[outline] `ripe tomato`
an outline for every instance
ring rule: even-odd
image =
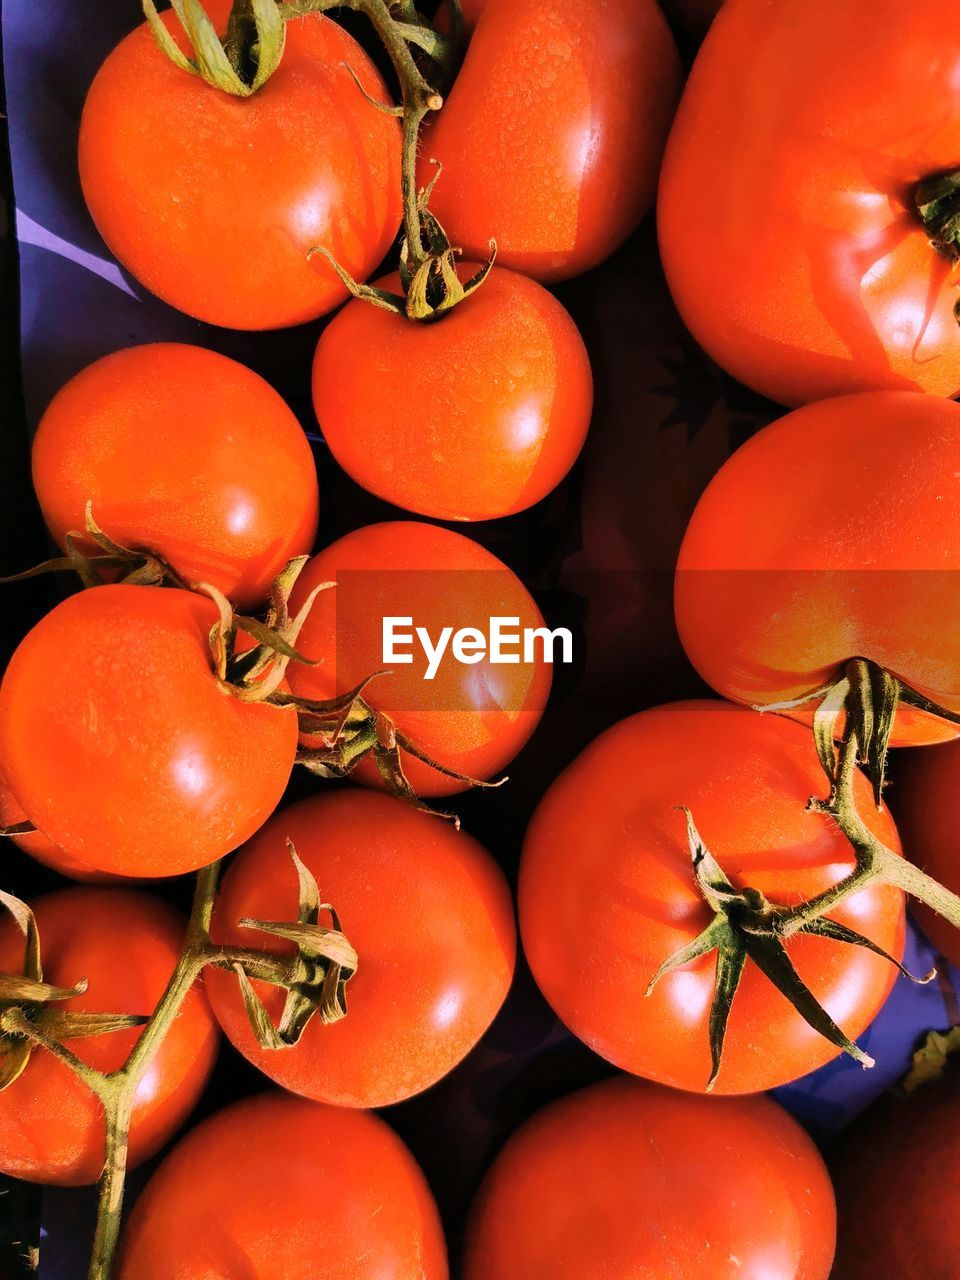
[[[679,60],[668,27],[654,0],[609,0],[599,9],[570,0],[544,5],[538,0],[488,0],[481,12],[462,67],[445,106],[425,131],[421,180],[426,183],[436,171],[428,161],[442,161],[443,171],[431,199],[431,209],[468,259],[485,260],[490,238],[497,240],[498,262],[543,281],[559,280],[581,273],[609,256],[639,223],[653,203],[662,152],[681,85]]]
[[[242,1276],[244,1280],[314,1280],[321,1274],[325,1280],[447,1280],[446,1250],[436,1207],[422,1173],[401,1140],[378,1118],[269,1092],[237,1103],[206,1120],[175,1147],[140,1195],[122,1241],[118,1280],[207,1280],[215,1276]]]
[[[933,0],[787,0],[772,7],[767,0],[733,0],[722,7],[693,68],[667,148],[660,191],[658,217],[664,266],[679,309],[694,336],[718,362],[740,380],[785,404],[799,404],[844,392],[880,388],[918,389],[949,397],[960,391],[960,334],[952,309],[958,297],[951,265],[934,251],[912,201],[918,181],[954,167],[960,154],[960,120],[945,110],[960,70],[960,40],[943,31],[942,8]]]
[[[957,796],[960,792],[960,743],[954,742],[932,751],[907,752],[897,760],[894,806],[906,856],[940,883],[955,893],[960,893],[960,863],[957,858],[956,819]],[[954,965],[960,967],[960,934],[945,919],[920,902],[912,902],[911,912],[940,953]]]
[[[960,1172],[956,1156],[960,1141],[960,1100],[955,1066],[949,1060],[942,1080],[924,1084],[904,1098],[890,1091],[874,1105],[842,1136],[829,1161],[837,1196],[838,1232],[834,1280],[874,1280],[888,1276],[903,1280],[951,1280],[960,1246]]]
[[[960,492],[944,479],[960,472],[960,405],[903,391],[843,396],[790,413],[744,444],[712,480],[694,512],[679,555],[675,594],[677,626],[687,654],[701,675],[721,694],[747,704],[769,704],[807,696],[837,678],[848,659],[868,658],[940,707],[960,712],[960,648],[953,620],[960,617]],[[929,743],[957,735],[957,726],[900,703],[891,740],[896,745]]]
[[[313,369],[313,394],[318,420],[334,457],[357,482],[384,499],[418,513],[449,520],[480,520],[513,514],[539,501],[563,479],[580,451],[589,424],[592,402],[592,379],[588,356],[579,332],[564,308],[542,286],[512,272],[494,268],[479,290],[436,324],[417,323],[359,300],[351,301],[321,334]],[[397,396],[397,388],[413,376],[417,395]],[[380,287],[398,293],[399,276],[378,281]],[[465,264],[458,270],[465,281],[479,268]]]
[[[521,582],[502,562],[472,540],[446,529],[417,522],[391,522],[366,527],[342,537],[313,558],[301,574],[290,600],[295,612],[312,588],[326,581],[337,581],[337,589],[320,594],[298,640],[299,652],[319,665],[291,665],[288,675],[292,691],[300,697],[323,700],[348,690],[379,669],[390,670],[367,686],[363,697],[433,760],[470,777],[485,780],[495,777],[525,744],[542,715],[551,684],[551,670],[538,643],[533,662],[493,663],[489,657],[466,666],[448,654],[432,680],[425,680],[426,664],[415,649],[411,665],[384,661],[383,618],[410,617],[436,641],[442,627],[473,627],[486,632],[493,616],[519,619],[520,628],[538,628],[544,624],[538,608]],[[406,776],[419,796],[451,795],[466,785],[403,753]],[[377,781],[377,769],[366,759],[359,767],[359,777]]]
[[[288,559],[311,551],[316,531],[318,498],[315,468],[309,445],[294,415],[268,384],[247,368],[217,353],[184,344],[156,343],[117,352],[91,364],[62,388],[43,415],[33,446],[33,481],[49,528],[61,546],[66,533],[83,529],[88,500],[95,520],[118,544],[157,553],[186,580],[212,583],[243,609],[259,605]]]
[[[109,879],[104,873],[96,871],[51,842],[39,829],[34,831],[9,837],[19,848],[44,865],[49,866],[74,879],[82,881],[93,881]],[[0,771],[0,827],[12,827],[31,821],[14,796],[4,775]]]
[[[715,953],[667,974],[648,998],[644,992],[661,963],[700,933],[714,919],[694,880],[681,805],[689,808],[703,839],[735,886],[754,886],[775,903],[791,905],[825,891],[853,868],[853,851],[831,820],[806,810],[807,799],[826,790],[810,732],[793,722],[711,701],[670,704],[632,716],[602,734],[557,780],[535,813],[524,847],[519,886],[520,934],[535,979],[562,1021],[601,1056],[630,1071],[683,1089],[704,1090],[709,1078],[708,1022],[714,989]],[[759,1092],[793,1080],[837,1056],[834,1046],[812,1029],[750,960],[731,1007],[717,1093]],[[789,940],[788,953],[805,984],[852,1039],[862,1033],[879,1010],[897,974],[892,964],[861,948],[803,934]],[[904,942],[904,912],[901,892],[883,885],[862,889],[830,914],[899,958]],[[871,828],[891,849],[900,848],[890,815],[872,809],[868,780],[858,775],[856,793]]]
[[[316,13],[288,23],[283,61],[265,86],[248,98],[236,98],[175,67],[159,48],[146,23],[124,39],[103,64],[89,91],[81,122],[79,146],[80,177],[89,210],[110,250],[141,283],[176,308],[207,322],[243,330],[283,327],[313,319],[337,306],[348,294],[328,262],[319,254],[308,260],[310,248],[324,245],[352,276],[364,280],[382,260],[400,223],[400,131],[398,121],[372,108],[353,78],[377,101],[387,101],[387,88],[366,53],[339,25]],[[206,0],[206,9],[220,32],[225,32],[230,0]],[[169,12],[162,17],[183,51],[191,52],[176,19]]]
[[[402,801],[376,792],[352,790],[310,798],[279,813],[237,856],[225,877],[213,927],[217,942],[275,949],[277,940],[238,925],[240,919],[280,920],[297,919],[298,882],[285,841],[290,840],[342,920],[343,929],[360,956],[360,966],[347,987],[347,1018],[326,1027],[314,1017],[297,1046],[282,1051],[261,1049],[250,1027],[236,977],[227,971],[210,971],[206,980],[216,1016],[231,1041],[255,1065],[282,1086],[317,1100],[341,1106],[380,1107],[422,1091],[448,1073],[475,1045],[502,1005],[511,982],[516,952],[512,900],[503,874],[483,848],[467,835]],[[285,997],[280,989],[256,982],[255,987],[276,1026]]]
[[[39,930],[44,981],[67,988],[87,979],[88,991],[56,1006],[73,1011],[151,1015],[180,956],[185,923],[172,908],[145,894],[124,890],[85,887],[60,890],[32,903]],[[75,1185],[96,1182],[103,1167],[105,1134],[102,1107],[86,1085],[44,1049],[36,1048],[22,1075],[0,1094],[0,1169],[8,1175],[38,1182]],[[137,1089],[130,1131],[130,1163],[137,1163],[155,1152],[183,1122],[202,1092],[214,1063],[218,1034],[202,991],[191,990]],[[84,1061],[104,1074],[122,1067],[141,1031],[134,1029],[70,1040],[68,1047]],[[24,938],[9,915],[0,922],[0,973],[23,974]]]
[[[0,763],[15,796],[37,827],[74,859],[101,871],[143,877],[180,874],[210,863],[246,840],[272,813],[288,781],[296,753],[297,725],[293,709],[240,701],[222,692],[212,668],[207,636],[218,615],[212,601],[182,590],[113,585],[81,592],[62,602],[29,632],[13,656],[0,687]]]
[[[619,1077],[575,1093],[543,1109],[509,1141],[481,1187],[469,1225],[465,1280],[525,1280],[550,1276],[560,1280],[609,1280],[636,1276],[651,1280],[737,1280],[747,1276],[773,1280],[827,1280],[834,1251],[835,1209],[832,1189],[822,1160],[809,1138],[778,1105],[765,1098],[705,1100]]]

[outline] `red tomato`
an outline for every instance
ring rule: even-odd
[[[469,1225],[465,1280],[617,1280],[642,1276],[646,1280],[740,1280],[827,1280],[834,1251],[835,1209],[832,1189],[823,1162],[809,1138],[783,1110],[766,1098],[708,1100],[672,1092],[620,1077],[577,1092],[542,1110],[509,1141],[481,1187]]]
[[[960,743],[954,742],[932,751],[908,752],[897,760],[896,785],[893,793],[895,810],[906,856],[941,884],[956,893],[960,893],[960,863],[957,838],[957,799],[960,794]],[[947,920],[920,902],[911,902],[911,911],[937,949],[954,965],[960,967],[960,934]]]
[[[236,98],[175,67],[158,47],[146,23],[121,42],[99,70],[84,107],[79,140],[80,177],[89,210],[110,250],[141,283],[176,308],[207,322],[239,329],[284,327],[313,319],[337,306],[348,294],[328,262],[319,254],[308,260],[310,248],[324,245],[353,277],[364,280],[382,260],[400,223],[400,131],[398,121],[371,107],[353,77],[377,102],[389,99],[384,82],[361,47],[333,21],[316,13],[288,23],[283,61],[265,86],[248,98]],[[230,0],[206,0],[205,7],[220,32],[225,31]],[[184,52],[190,52],[176,19],[169,12],[162,17]]]
[[[61,546],[66,533],[83,529],[88,500],[96,522],[119,544],[157,553],[186,580],[212,583],[243,609],[259,605],[288,559],[311,551],[316,532],[318,499],[315,468],[310,447],[294,415],[268,384],[247,368],[217,353],[188,345],[157,343],[117,352],[91,364],[62,388],[43,415],[33,446],[33,481],[49,528]]]
[[[838,678],[848,659],[868,658],[940,707],[960,713],[960,520],[960,491],[947,479],[960,472],[960,405],[901,391],[838,397],[789,414],[748,441],[719,471],[696,507],[679,555],[675,594],[676,618],[682,642],[693,665],[720,694],[748,704],[762,705],[804,697]],[[930,743],[957,735],[956,725],[900,704],[891,740],[895,745]]]
[[[853,851],[831,820],[805,810],[809,796],[824,794],[825,783],[809,730],[780,717],[767,717],[718,702],[687,702],[661,707],[630,717],[601,735],[559,778],[540,805],[526,837],[519,884],[520,925],[525,952],[538,985],[565,1024],[601,1056],[630,1071],[684,1089],[703,1090],[710,1076],[708,1022],[714,987],[715,953],[667,974],[648,998],[644,992],[661,963],[700,933],[714,917],[695,884],[681,806],[689,807],[702,837],[734,885],[755,887],[776,903],[791,905],[825,891],[853,868]],[[717,1093],[757,1092],[784,1084],[836,1057],[837,1049],[810,1026],[749,960],[731,1008]],[[803,934],[790,940],[788,952],[804,983],[852,1039],[861,1034],[880,1009],[897,974],[892,964],[861,948]],[[883,885],[862,889],[830,914],[899,958],[904,942],[904,901],[899,891]],[[858,775],[856,795],[872,829],[888,846],[899,851],[898,835],[889,814],[874,810],[867,780]]]
[[[139,892],[88,887],[65,889],[41,898],[32,904],[40,936],[44,981],[68,987],[88,979],[88,991],[56,1006],[90,1012],[151,1015],[181,954],[185,923],[168,905]],[[103,1167],[105,1134],[102,1106],[71,1070],[37,1047],[21,1076],[0,1094],[0,1170],[14,1177],[46,1183],[76,1185],[95,1182]],[[216,1055],[217,1032],[204,995],[196,988],[189,993],[137,1089],[130,1131],[130,1161],[137,1164],[157,1150],[183,1122],[204,1089]],[[70,1050],[104,1074],[122,1067],[141,1031],[134,1029],[69,1041]],[[9,916],[0,921],[0,972],[23,974],[24,938]]]
[[[34,831],[9,837],[18,847],[42,864],[52,867],[76,880],[91,881],[109,878],[87,866],[79,860],[73,857],[51,841],[39,829]],[[10,827],[22,824],[30,820],[13,794],[5,777],[0,772],[0,827]]]
[[[443,627],[488,629],[492,617],[519,619],[519,628],[540,628],[544,620],[525,587],[503,563],[472,540],[443,528],[415,522],[394,522],[365,527],[341,538],[312,559],[299,578],[290,603],[295,612],[312,588],[326,581],[337,581],[337,589],[320,594],[298,640],[299,652],[319,665],[291,665],[288,678],[295,695],[320,700],[348,690],[379,669],[390,669],[368,686],[363,695],[372,707],[385,714],[429,757],[458,772],[483,781],[497,776],[528,740],[543,713],[551,683],[551,669],[537,643],[534,662],[493,663],[488,656],[478,663],[462,664],[448,654],[432,680],[425,680],[426,664],[417,649],[409,666],[384,661],[383,618],[412,617],[413,625],[425,628],[435,643]],[[420,796],[442,796],[462,790],[465,784],[441,774],[405,753],[404,766],[409,782]],[[378,777],[372,763],[362,762],[359,775],[371,782]]]
[[[296,752],[297,724],[293,709],[240,701],[222,692],[213,672],[207,636],[218,615],[212,601],[183,590],[114,585],[81,592],[62,602],[26,636],[12,658],[0,687],[0,764],[18,801],[50,841],[95,870],[140,877],[181,874],[212,862],[246,840],[275,809],[289,778]]]
[[[923,1085],[904,1099],[891,1091],[869,1109],[841,1138],[830,1162],[836,1190],[838,1218],[837,1258],[832,1280],[877,1280],[887,1276],[902,1280],[952,1280],[960,1247],[960,1168],[956,1159],[960,1141],[960,1105],[955,1067],[949,1062],[943,1080]]]
[[[417,323],[359,300],[351,301],[321,334],[313,369],[313,394],[318,420],[334,457],[357,482],[384,499],[418,513],[449,520],[480,520],[512,514],[538,502],[564,478],[580,451],[589,423],[592,404],[592,379],[588,356],[579,332],[564,308],[538,283],[495,267],[479,290],[436,324]],[[397,396],[397,388],[413,375],[416,383],[416,396]],[[380,287],[398,293],[399,276],[379,280]],[[469,263],[458,268],[465,281],[479,268]]]
[[[448,1073],[473,1048],[502,1005],[511,982],[516,951],[512,900],[503,874],[483,848],[467,835],[395,798],[353,789],[308,799],[279,813],[237,857],[225,877],[213,928],[217,942],[276,949],[276,940],[236,924],[241,918],[284,920],[297,918],[298,882],[286,843],[289,838],[340,917],[344,931],[360,955],[360,966],[347,987],[347,1018],[326,1027],[314,1017],[297,1046],[281,1051],[260,1049],[250,1027],[235,975],[211,970],[206,980],[216,1015],[231,1042],[255,1065],[282,1086],[317,1100],[341,1106],[380,1107],[422,1091]],[[280,989],[256,982],[257,991],[276,1026],[286,996]]]
[[[558,280],[579,274],[609,256],[639,223],[653,203],[662,151],[681,86],[679,60],[668,27],[654,0],[607,0],[601,8],[563,0],[545,6],[538,0],[488,0],[481,12],[462,67],[444,108],[425,131],[420,180],[427,183],[434,173],[433,158],[444,166],[431,200],[431,209],[467,258],[485,260],[490,238],[496,239],[500,264],[544,280]]]
[[[960,150],[960,118],[948,110],[960,68],[960,38],[944,30],[942,7],[934,0],[781,0],[731,0],[722,7],[690,75],[664,161],[658,213],[663,261],[676,302],[693,335],[733,376],[784,404],[799,404],[844,392],[880,388],[918,389],[949,397],[960,391],[960,333],[952,311],[958,296],[951,265],[934,251],[914,206],[913,193],[919,180],[955,167]]]
[[[271,1092],[233,1104],[198,1126],[170,1153],[139,1198],[122,1241],[119,1280],[204,1280],[228,1276],[254,1280],[370,1280],[447,1280],[446,1250],[435,1204],[422,1174],[405,1145],[375,1116],[331,1108]]]

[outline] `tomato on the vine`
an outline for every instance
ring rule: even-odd
[[[61,546],[66,534],[84,530],[87,502],[96,523],[118,544],[156,553],[185,580],[211,583],[242,608],[257,606],[267,595],[272,582],[290,558],[311,551],[316,531],[318,498],[315,468],[310,447],[297,420],[277,393],[253,371],[215,352],[184,344],[156,343],[118,351],[90,365],[59,390],[42,418],[33,444],[33,480],[47,524]]]
[[[79,887],[50,893],[31,904],[38,925],[44,980],[54,986],[71,987],[87,979],[88,990],[56,1005],[67,1010],[116,1014],[152,1015],[180,955],[185,923],[173,909],[146,894],[118,889]],[[97,1181],[104,1163],[105,1126],[102,1106],[87,1085],[43,1048],[36,1048],[21,1075],[0,1094],[0,1168],[6,1174],[37,1182],[76,1185]],[[130,1162],[137,1163],[155,1152],[183,1122],[202,1092],[213,1065],[219,1036],[203,992],[191,990],[135,1093],[130,1132]],[[105,1074],[121,1068],[141,1032],[135,1028],[69,1040],[70,1051]],[[0,922],[0,972],[14,976],[24,973],[24,935],[9,915]]]
[[[484,261],[494,238],[501,264],[543,280],[559,280],[581,273],[609,256],[641,221],[653,203],[663,148],[680,90],[681,74],[677,53],[665,20],[654,0],[610,0],[599,9],[575,0],[487,0],[479,15],[463,64],[444,107],[425,129],[420,176],[424,184],[434,175],[433,159],[443,166],[431,199],[431,210],[467,258]]]
[[[867,659],[937,707],[960,714],[960,645],[955,621],[960,614],[960,490],[948,479],[960,472],[960,405],[911,392],[872,392],[823,401],[792,412],[748,440],[716,474],[696,507],[679,554],[675,592],[676,623],[687,655],[704,679],[723,696],[751,705],[767,705],[807,698],[837,679],[850,659]],[[900,699],[890,741],[894,745],[926,744],[956,736],[957,725]],[[795,714],[809,719],[810,706],[801,706]]]
[[[554,783],[533,818],[524,847],[519,886],[520,927],[525,953],[540,988],[565,1024],[601,1056],[630,1071],[682,1089],[704,1090],[710,1077],[709,1024],[717,956],[709,953],[665,975],[649,996],[646,990],[661,964],[702,932],[714,917],[696,884],[681,806],[688,807],[702,838],[734,886],[756,888],[775,904],[796,905],[828,889],[854,868],[854,851],[830,818],[806,810],[809,797],[824,794],[825,782],[810,731],[781,716],[767,716],[719,702],[700,701],[663,706],[634,715],[600,735]],[[748,961],[732,1004],[715,1091],[722,1093],[756,1092],[779,1086],[831,1060],[838,1050],[807,1023],[753,962]],[[893,964],[866,949],[804,934],[788,940],[788,954],[805,985],[852,1040],[863,1032],[883,1004],[897,974]],[[831,909],[830,916],[898,957],[905,941],[903,895],[892,887],[874,884],[859,890]],[[898,835],[888,812],[874,809],[868,779],[857,774],[854,792],[869,828],[890,848],[899,851]]]
[[[535,504],[561,481],[577,458],[588,428],[592,404],[592,379],[588,355],[576,326],[559,302],[534,281],[494,266],[481,288],[437,322],[424,324],[354,299],[329,325],[320,337],[313,368],[313,399],[319,423],[335,459],[363,487],[407,510],[446,520],[480,520],[509,515]],[[377,281],[379,288],[398,294],[399,276]],[[458,274],[467,281],[479,268],[461,263]]]
[[[780,0],[737,0],[722,7],[694,64],[666,150],[658,207],[662,256],[675,301],[694,337],[733,376],[783,404],[799,404],[845,392],[884,388],[917,389],[949,397],[960,391],[960,334],[953,311],[958,296],[951,263],[933,248],[914,199],[919,182],[955,168],[960,152],[960,120],[950,109],[960,66],[960,40],[945,25],[938,0]],[[942,210],[945,218],[955,206],[955,191]]]
[[[40,830],[35,830],[14,834],[9,837],[14,844],[42,864],[51,867],[73,879],[85,881],[110,879],[105,873],[98,872],[66,852],[47,838]],[[0,827],[8,828],[30,823],[29,819],[12,792],[4,775],[0,770]]]
[[[79,164],[84,195],[99,232],[121,263],[148,289],[187,314],[214,324],[243,329],[284,327],[311,320],[338,305],[348,294],[329,262],[310,250],[323,245],[354,278],[365,279],[383,258],[400,223],[400,131],[398,121],[378,110],[365,96],[385,104],[389,95],[382,79],[362,47],[331,19],[317,13],[286,22],[286,45],[278,68],[262,88],[245,98],[231,96],[172,64],[145,23],[123,40],[103,63],[88,93],[80,127]],[[231,0],[204,0],[218,33],[225,33]],[[191,52],[172,10],[161,17],[181,50]]]
[[[0,686],[0,764],[13,793],[31,821],[71,858],[100,871],[139,877],[177,875],[213,862],[251,836],[276,807],[291,773],[297,746],[297,717],[292,708],[239,700],[221,688],[213,669],[208,636],[219,615],[212,601],[184,590],[110,584],[81,592],[62,602],[27,634],[12,658]],[[47,860],[58,862],[51,847]]]
[[[311,590],[323,582],[337,582],[337,588],[319,595],[297,641],[300,653],[318,665],[292,664],[288,672],[290,687],[301,698],[324,700],[346,692],[377,671],[384,671],[365,688],[363,698],[431,759],[472,779],[494,779],[525,744],[540,720],[551,686],[551,668],[544,658],[544,646],[537,641],[530,662],[513,648],[514,661],[494,663],[489,652],[460,663],[448,650],[431,680],[420,650],[405,644],[399,662],[391,662],[383,650],[384,618],[401,617],[400,634],[421,626],[436,643],[443,628],[474,628],[485,634],[495,616],[512,620],[514,631],[544,627],[535,602],[517,576],[485,548],[461,534],[420,522],[392,522],[364,527],[337,540],[310,560],[290,597],[294,612]],[[403,752],[403,768],[418,796],[450,795],[468,785]],[[365,758],[358,767],[359,776],[370,782],[378,779],[376,768]]]
[[[812,1141],[788,1114],[767,1098],[707,1100],[619,1077],[570,1095],[539,1112],[508,1141],[481,1187],[468,1226],[465,1280],[614,1280],[635,1276],[650,1280],[734,1280],[827,1280],[834,1251],[836,1214],[829,1176]]]
[[[421,1171],[400,1139],[377,1117],[269,1092],[234,1104],[202,1123],[176,1146],[141,1193],[122,1238],[118,1280],[210,1280],[213,1276],[253,1280],[365,1280],[447,1280],[446,1250],[436,1205]]]
[[[286,843],[289,839],[333,907],[361,962],[347,989],[347,1016],[329,1026],[312,1019],[297,1046],[280,1051],[260,1048],[249,1023],[235,974],[211,970],[206,980],[214,1012],[230,1040],[255,1065],[282,1086],[317,1100],[343,1106],[381,1107],[424,1090],[447,1073],[472,1049],[503,1004],[512,978],[516,947],[512,900],[502,872],[478,843],[443,820],[417,811],[405,801],[370,791],[352,789],[310,798],[281,811],[240,851],[225,876],[213,923],[213,939],[224,944],[275,948],[276,939],[237,924],[241,919],[282,920],[297,918],[298,880]],[[280,989],[256,982],[254,986],[275,1025],[286,997]]]

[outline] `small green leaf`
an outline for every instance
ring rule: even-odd
[[[29,1062],[32,1050],[31,1042],[25,1039],[19,1038],[4,1042],[0,1048],[0,1092],[10,1087],[21,1075]]]
[[[210,19],[199,0],[171,0],[172,5],[191,42],[199,71],[205,80],[225,92],[238,97],[248,97],[251,92],[250,87],[242,81],[234,68]]]
[[[732,1005],[741,980],[747,954],[745,942],[732,930],[718,948],[714,992],[709,1021],[709,1039],[711,1058],[711,1073],[706,1088],[708,1092],[712,1091],[720,1071],[725,1036]]]
[[[656,986],[665,975],[713,951],[731,936],[732,932],[730,926],[724,917],[718,915],[699,935],[672,954],[661,965],[651,979],[645,992],[645,996],[650,996]]]
[[[822,915],[805,924],[797,931],[827,938],[850,945],[862,947],[883,958],[896,967],[901,974],[917,985],[927,985],[936,975],[936,969],[931,969],[927,974],[920,976],[914,974],[907,969],[889,953],[868,938],[840,923]]]
[[[272,935],[296,944],[305,955],[315,958],[324,958],[352,970],[357,967],[358,959],[357,954],[351,943],[340,931],[309,923],[261,920],[244,917],[239,922],[240,926]]]
[[[835,741],[838,720],[845,707],[850,690],[850,680],[844,676],[828,690],[816,709],[813,719],[813,730],[817,754],[824,772],[831,781],[836,777],[838,763]]]
[[[253,987],[248,976],[239,963],[233,967],[237,975],[247,1015],[251,1026],[261,1048],[268,1049],[281,1049],[287,1047],[276,1031],[259,997]]]
[[[160,49],[178,69],[199,76],[200,72],[198,64],[188,58],[180,49],[160,17],[152,0],[142,0],[143,11],[151,31]]]
[[[74,1039],[105,1035],[144,1026],[149,1020],[147,1016],[76,1011],[45,1007],[35,1012],[33,1019],[37,1026],[58,1042]]]

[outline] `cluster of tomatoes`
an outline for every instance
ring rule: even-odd
[[[543,1109],[510,1139],[478,1191],[462,1254],[465,1280],[656,1277],[826,1279],[834,1265],[837,1201],[823,1160],[801,1129],[763,1094],[850,1050],[886,1000],[904,950],[902,888],[879,877],[839,897],[822,920],[755,944],[752,923],[817,901],[860,868],[863,855],[822,797],[844,785],[864,835],[960,890],[953,846],[960,749],[960,597],[960,346],[953,261],[960,256],[960,129],[946,111],[960,55],[932,0],[833,5],[824,0],[725,0],[686,84],[667,21],[653,0],[471,0],[428,27],[411,4],[355,0],[395,55],[402,108],[362,45],[308,0],[183,0],[161,15],[145,0],[146,21],[111,53],[89,89],[78,158],[85,200],[108,248],[141,285],[204,323],[260,331],[330,318],[319,335],[311,380],[316,417],[335,461],[364,488],[413,515],[449,523],[498,519],[530,508],[561,484],[584,445],[593,405],[591,362],[574,321],[547,287],[609,259],[656,203],[661,254],[670,291],[692,335],[726,372],[792,410],[755,435],[720,468],[695,507],[673,583],[677,630],[689,662],[720,697],[653,707],[605,730],[546,791],[526,834],[517,889],[520,942],[537,985],[563,1023],[619,1075]],[[24,636],[0,684],[0,825],[29,855],[79,884],[10,910],[0,932],[0,1170],[33,1181],[76,1185],[99,1180],[108,1148],[102,1102],[76,1065],[115,1077],[150,1024],[56,1040],[49,1010],[150,1019],[182,969],[185,921],[133,882],[200,872],[232,854],[206,925],[211,961],[182,1002],[129,1103],[128,1163],[142,1161],[172,1138],[208,1085],[220,1032],[278,1088],[221,1110],[174,1145],[139,1198],[122,1234],[116,1280],[228,1277],[446,1280],[447,1247],[429,1186],[401,1140],[372,1112],[427,1090],[467,1057],[501,1010],[514,976],[517,942],[512,891],[496,858],[424,802],[496,782],[541,722],[552,680],[543,650],[510,664],[445,662],[428,685],[419,664],[378,671],[383,618],[405,612],[429,633],[502,615],[533,631],[544,621],[522,580],[475,540],[440,524],[405,518],[357,529],[315,553],[321,497],[302,426],[270,385],[243,365],[200,347],[156,342],[107,355],[72,378],[47,407],[33,443],[33,484],[50,533],[84,583]],[[895,1197],[878,1166],[863,1190],[864,1140],[897,1157],[931,1133],[946,1166],[949,1106],[922,1125],[861,1140],[838,1166],[841,1280],[880,1275],[875,1248]],[[328,983],[304,962],[285,985],[263,976],[270,957],[290,959],[327,909],[359,958],[338,991],[346,1016],[312,1018],[281,1044],[291,999],[328,1001]],[[931,1276],[955,1240],[945,1215],[930,1211],[881,1255],[898,1277]],[[867,772],[824,778],[837,751],[817,709],[835,704],[838,735],[857,734]],[[883,793],[887,747],[936,745],[893,766],[895,823]],[[938,946],[960,963],[957,936],[927,907],[921,919]],[[312,795],[280,807],[298,762],[318,775]],[[670,16],[691,31],[721,7],[709,2]],[[370,281],[403,229],[399,271]]]

